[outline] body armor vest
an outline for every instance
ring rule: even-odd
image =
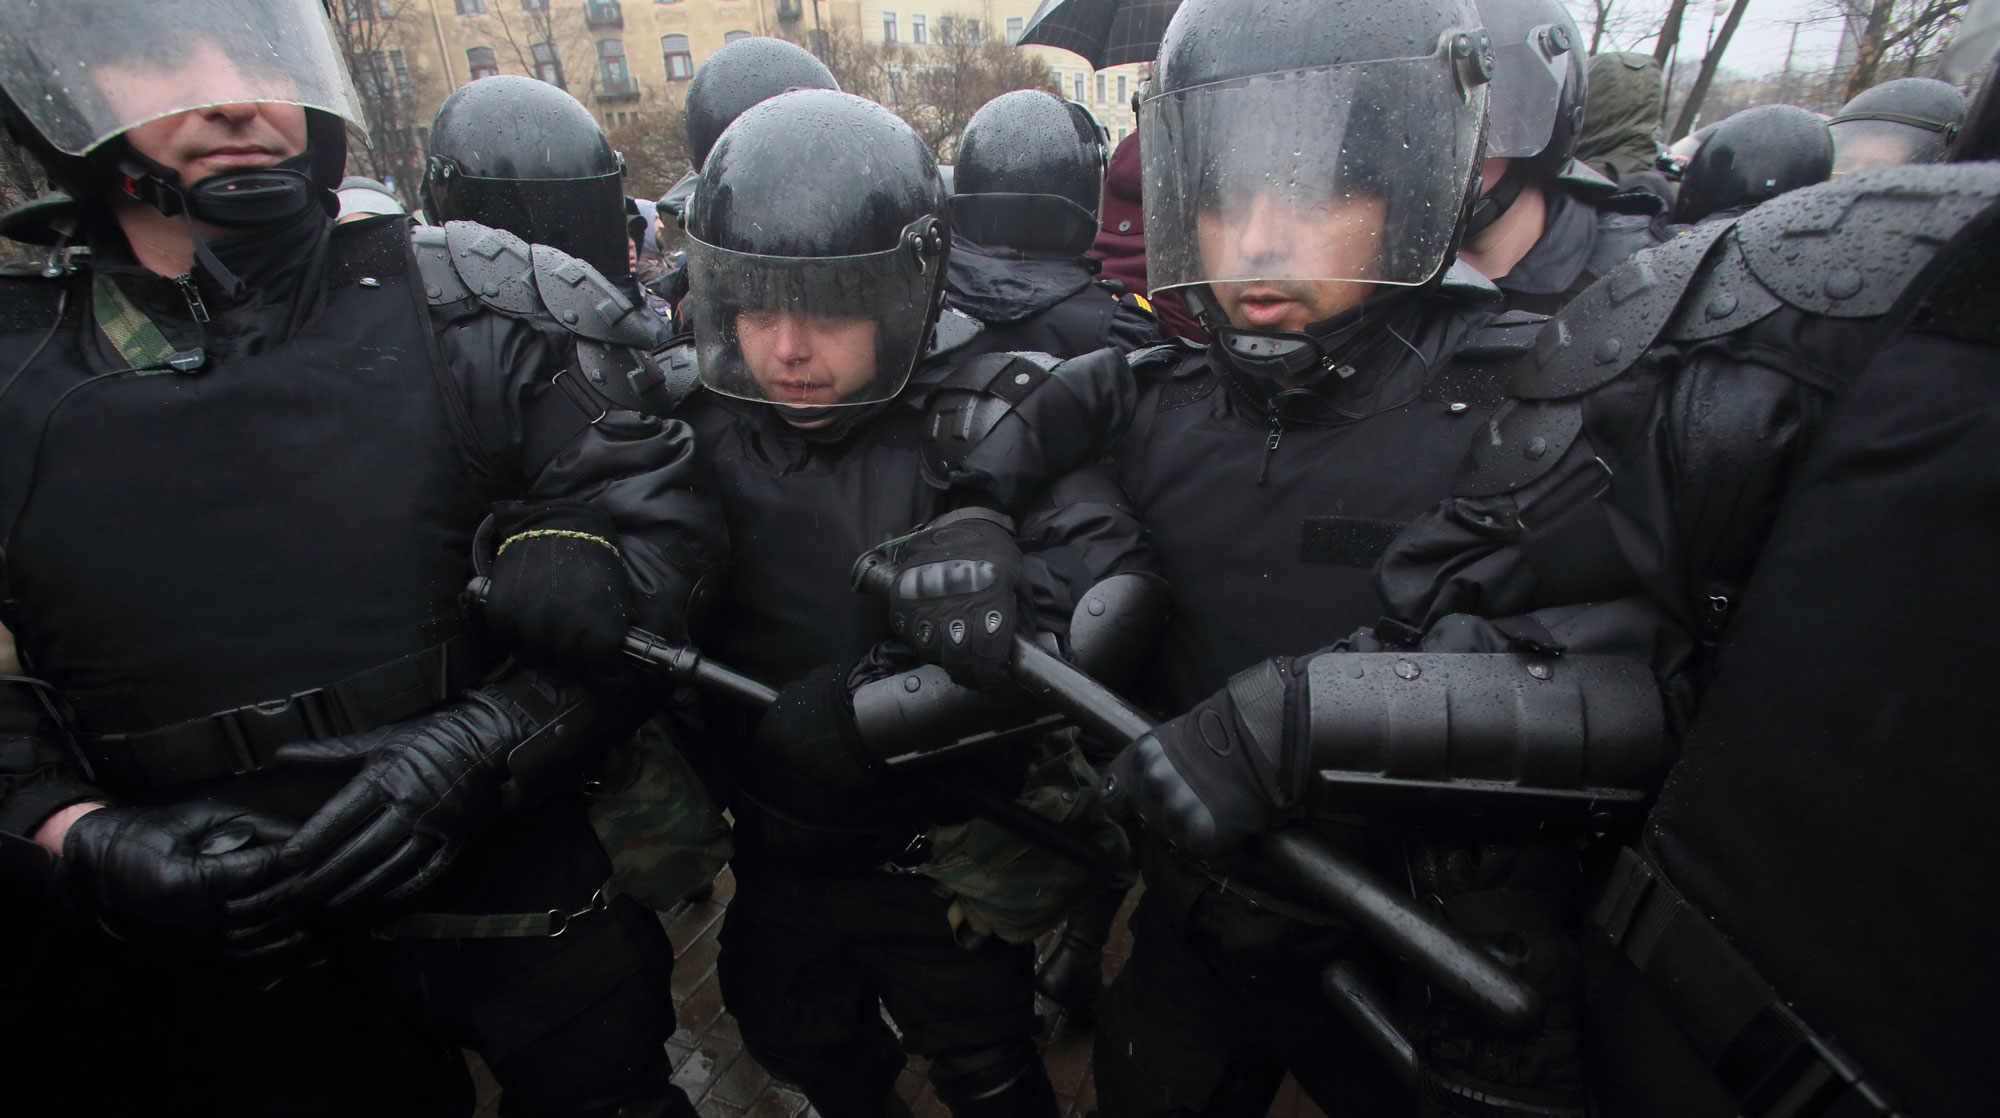
[[[31,332],[48,340],[0,407],[0,512],[8,517],[5,570],[17,638],[34,670],[65,692],[86,735],[131,735],[244,704],[282,705],[292,696],[420,652],[462,629],[456,597],[469,575],[470,542],[486,505],[468,480],[441,381],[442,365],[422,292],[412,284],[409,233],[401,223],[370,223],[333,232],[323,305],[286,344],[261,353],[214,360],[191,374],[152,369],[116,372],[90,313],[91,276],[72,277],[62,323]],[[368,711],[344,711],[340,719],[365,724]]]

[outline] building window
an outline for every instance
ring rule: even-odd
[[[1118,140],[1121,144],[1128,136],[1130,131],[1127,128],[1121,127],[1118,132]]]
[[[897,17],[895,12],[884,10],[882,14],[883,41],[887,43],[898,42]]]
[[[1085,76],[1081,71],[1073,76],[1073,101],[1082,102],[1085,98]]]
[[[455,0],[455,7],[457,14],[464,16],[481,14],[485,13],[484,0]]]
[[[1102,74],[1097,74],[1095,84],[1096,99],[1097,103],[1102,104],[1106,102],[1107,86],[1106,75]]]
[[[685,34],[670,34],[662,36],[660,41],[668,80],[673,81],[687,80],[691,78],[693,71],[689,39]]]
[[[976,19],[963,19],[962,24],[962,31],[963,41],[976,44],[981,41],[981,28],[980,21]]]
[[[548,0],[521,0],[521,6],[523,11],[541,11],[548,9]]]
[[[902,102],[904,91],[904,72],[899,68],[890,68],[885,73],[889,95],[889,103],[893,105]]]
[[[494,50],[489,47],[474,47],[466,51],[470,80],[496,76],[499,72]]]
[[[1128,77],[1124,74],[1119,74],[1116,79],[1117,103],[1122,106],[1129,103],[1128,92]]]
[[[745,30],[732,30],[724,32],[723,43],[726,45],[746,38],[751,37],[751,33]]]
[[[390,67],[393,72],[396,93],[401,96],[409,96],[413,94],[413,83],[406,65],[404,54],[401,50],[389,50],[388,55]]]
[[[389,19],[395,17],[391,6],[392,0],[346,0],[343,6],[346,18],[349,22],[372,21],[379,17]]]
[[[912,42],[916,44],[928,44],[928,37],[926,16],[921,14],[913,14],[911,18],[911,32]]]
[[[531,44],[531,55],[536,77],[549,84],[566,89],[562,66],[557,49],[554,44],[545,42]]]
[[[1023,17],[1008,17],[1005,21],[1007,40],[1010,44],[1018,43],[1023,31]]]
[[[600,82],[605,92],[617,92],[626,90],[630,85],[622,39],[611,38],[597,41],[597,48],[600,70]]]

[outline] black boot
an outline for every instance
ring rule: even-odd
[[[1132,884],[1132,877],[1121,874],[1107,885],[1087,895],[1068,920],[1062,939],[1040,967],[1036,981],[1037,991],[1072,1014],[1087,1020],[1093,1017],[1095,1003],[1103,991],[1102,952],[1114,920]]]
[[[929,1074],[939,1098],[956,1118],[1058,1118],[1058,1103],[1042,1059],[1029,1040],[975,1052],[943,1054],[934,1058]]]

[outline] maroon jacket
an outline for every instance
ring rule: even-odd
[[[1104,182],[1100,229],[1088,254],[1102,263],[1101,277],[1122,281],[1129,291],[1147,294],[1144,230],[1141,196],[1142,177],[1138,133],[1134,132],[1118,145],[1109,162]],[[1180,294],[1170,291],[1152,305],[1163,336],[1178,335],[1206,345],[1207,336],[1188,313]]]

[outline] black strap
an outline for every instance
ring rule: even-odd
[[[1763,980],[1752,964],[1705,915],[1688,903],[1644,852],[1629,847],[1622,850],[1610,878],[1593,907],[1592,919],[1644,976],[1649,987],[1739,1103],[1738,1113],[1748,1118],[1802,1118],[1838,1114],[1898,1115],[1896,1107],[1860,1067],[1810,1026]]]
[[[460,634],[413,654],[381,664],[329,685],[279,699],[239,707],[150,730],[133,733],[95,733],[91,727],[98,703],[74,695],[68,699],[78,730],[78,745],[99,780],[112,784],[146,787],[174,786],[269,768],[280,746],[370,730],[420,714],[480,679],[493,665],[469,634]]]
[[[556,455],[583,431],[608,415],[609,405],[590,391],[583,383],[582,377],[566,368],[556,374],[548,388],[525,405],[522,418],[523,440],[521,451],[522,476],[537,477]]]

